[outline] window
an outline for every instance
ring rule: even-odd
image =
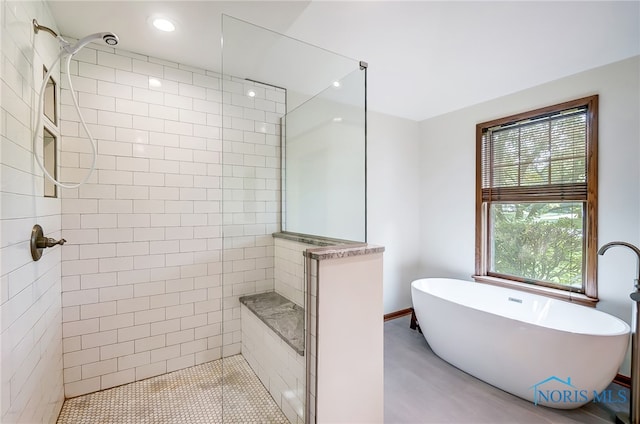
[[[541,286],[565,291],[545,290],[558,297],[567,298],[573,293],[580,293],[587,303],[593,303],[597,297],[596,274],[597,152],[597,96],[592,96],[480,124],[476,126],[477,148],[476,218],[476,280],[498,283],[513,283],[529,289]]]

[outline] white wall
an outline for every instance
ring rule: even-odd
[[[420,230],[422,220],[419,194],[421,185],[420,128],[418,122],[370,111],[368,114],[367,169],[367,231],[368,243],[385,246],[384,261],[384,312],[389,313],[411,307],[410,282],[420,277],[419,257],[421,257]]]
[[[287,299],[304,308],[306,300],[305,297],[306,285],[304,266],[305,268],[303,253],[310,245],[290,240],[279,238],[275,238],[274,269],[275,278],[274,285],[274,290]]]
[[[380,316],[383,310],[382,272],[383,264],[383,252],[362,255],[317,260],[317,359],[317,394],[316,411],[317,423],[325,424],[334,423],[382,423],[384,419],[384,340],[383,321]],[[359,302],[365,292],[367,301]],[[356,331],[345,328],[347,322],[350,327]]]
[[[475,127],[477,123],[594,94],[599,94],[599,193],[598,246],[614,239],[640,245],[640,131],[638,117],[640,113],[640,58],[636,57],[577,74],[517,93],[423,121],[421,125],[422,150],[421,157],[422,166],[420,199],[422,224],[421,229],[421,266],[424,276],[454,277],[469,280],[474,271],[475,197]],[[598,283],[599,302],[597,308],[615,315],[629,322],[631,314],[631,302],[627,296],[633,289],[636,259],[631,252],[616,249],[599,258]]]
[[[33,261],[28,247],[32,226],[37,223],[43,227],[46,236],[58,239],[61,235],[60,199],[43,197],[44,189],[42,173],[32,158],[32,121],[37,113],[36,92],[40,89],[44,62],[48,68],[58,51],[57,42],[47,33],[34,34],[30,20],[36,18],[41,24],[56,28],[49,10],[44,2],[0,2],[1,39],[2,43],[0,77],[2,81],[0,121],[0,257],[1,373],[0,384],[1,400],[0,421],[4,423],[17,422],[31,423],[55,421],[63,402],[62,376],[61,287],[61,248],[46,249],[38,262]]]

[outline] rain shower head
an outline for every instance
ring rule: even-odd
[[[119,38],[114,33],[110,32],[103,32],[101,33],[95,33],[87,36],[81,39],[73,45],[67,45],[63,47],[66,51],[72,55],[76,53],[85,46],[90,43],[102,39],[108,46],[114,46],[118,44]]]

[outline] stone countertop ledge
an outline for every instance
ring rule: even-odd
[[[243,304],[271,329],[283,340],[300,355],[304,355],[304,309],[274,291],[258,294],[239,297],[239,301]]]
[[[303,234],[285,231],[274,233],[271,235],[275,238],[277,238],[297,242],[311,245],[324,247],[329,246],[340,246],[359,245],[363,243],[361,242],[319,236]]]
[[[304,256],[317,260],[333,259],[382,253],[385,249],[383,246],[371,245],[364,243],[361,244],[340,246],[334,246],[312,249],[308,249],[304,252]]]
[[[319,247],[309,248],[303,252],[303,255],[312,259],[319,260],[332,259],[381,253],[385,251],[384,246],[373,245],[361,242],[339,239],[283,231],[271,234],[273,237],[310,245]]]

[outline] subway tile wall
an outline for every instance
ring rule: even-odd
[[[305,405],[306,363],[306,356],[300,356],[249,310],[242,306],[242,354],[268,390],[285,415],[291,423],[304,422]],[[306,279],[305,275],[306,259],[303,255],[304,251],[317,246],[280,238],[274,238],[274,290],[300,306],[311,308],[311,323],[305,327],[311,332],[311,346],[305,346],[305,355],[311,355],[310,386],[310,421],[315,422],[315,394],[316,340],[317,260],[310,260],[311,292],[311,304],[306,306]]]
[[[246,306],[242,305],[242,354],[291,424],[304,424],[306,364],[305,357],[299,354],[284,341],[252,312]]]
[[[286,112],[285,90],[235,79],[222,79],[221,84],[222,88],[224,120],[222,130],[223,141],[222,152],[222,173],[223,199],[222,203],[224,243],[222,253],[223,266],[224,356],[241,353],[241,308],[238,300],[240,296],[274,290],[274,241],[271,234],[280,230],[281,197],[280,192],[280,119]]]
[[[223,80],[219,74],[92,43],[73,58],[70,72],[81,110],[97,143],[97,168],[86,185],[62,193],[62,232],[69,243],[62,248],[62,297],[65,395],[71,397],[158,375],[237,353],[241,351],[240,296],[274,289],[272,232],[279,230],[279,118],[285,111],[284,91],[232,78]],[[63,142],[61,147],[62,179],[72,183],[85,177],[91,162],[91,151],[74,108],[63,69],[61,104]],[[256,97],[246,96],[250,88]]]
[[[304,308],[305,302],[305,260],[303,253],[307,248],[318,247],[307,244],[279,238],[274,238],[275,244],[275,280],[274,285],[275,291],[300,306]]]
[[[0,312],[1,319],[0,418],[1,423],[24,422],[28,423],[55,422],[64,398],[62,382],[61,277],[61,248],[46,249],[38,262],[33,261],[30,253],[29,242],[32,226],[37,223],[42,226],[47,237],[61,238],[61,206],[59,198],[44,198],[44,184],[43,177],[32,156],[33,121],[37,112],[37,96],[43,76],[43,65],[50,66],[58,50],[57,42],[47,34],[35,35],[31,23],[35,17],[41,24],[56,28],[49,10],[44,2],[4,1],[0,3],[1,46],[0,171]],[[52,133],[58,134],[54,123],[48,126]]]
[[[315,421],[315,396],[317,337],[316,330],[317,314],[318,260],[307,260],[302,254],[308,249],[316,248],[319,246],[274,237],[275,244],[274,263],[275,267],[274,290],[303,308],[310,308],[310,322],[305,323],[306,331],[310,332],[311,340],[310,346],[305,346],[305,355],[310,355],[310,380],[309,384],[310,396],[309,410],[311,423]],[[255,357],[248,361],[264,383],[264,376],[259,374],[265,369],[274,370],[282,375],[288,375],[281,363],[282,353],[277,356],[269,354],[261,362],[257,359],[263,351],[267,351],[267,345],[257,350],[255,340],[244,342],[250,355]],[[306,288],[307,284],[305,272],[307,265],[309,268],[311,289],[309,305],[306,300]],[[251,322],[244,320],[242,329],[251,335]],[[288,408],[292,408],[297,411],[294,400],[291,400]],[[298,394],[297,398],[304,404],[303,398]],[[283,409],[288,418],[290,416],[283,405]],[[245,322],[249,325],[245,329]],[[271,352],[278,348],[271,348]],[[253,365],[257,362],[258,366]]]

